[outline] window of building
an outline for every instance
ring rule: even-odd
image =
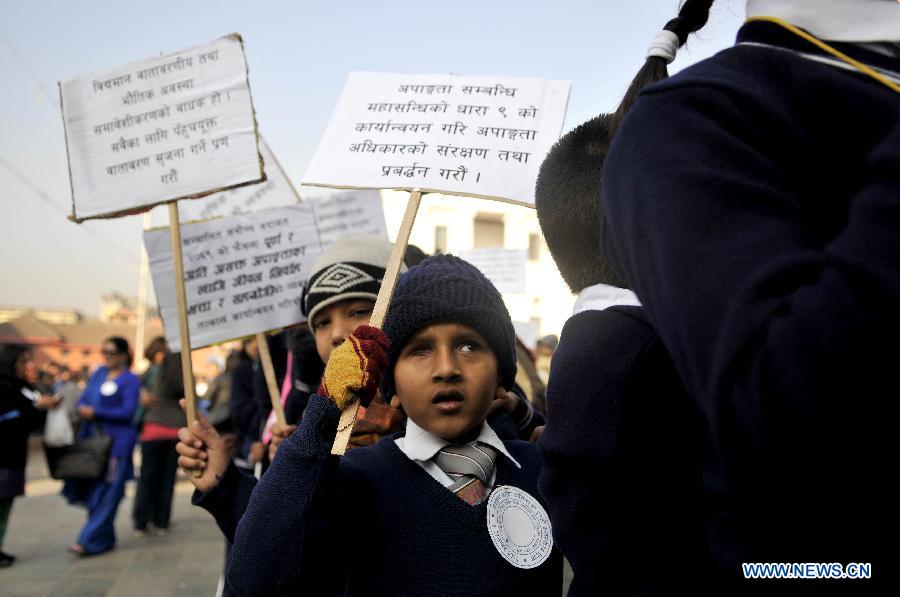
[[[474,240],[473,244],[475,248],[502,248],[504,244],[505,231],[503,218],[502,214],[486,213],[478,213],[474,220]]]
[[[447,236],[447,226],[439,225],[434,228],[434,254],[442,254],[447,252],[448,245]]]

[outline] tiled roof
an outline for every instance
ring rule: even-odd
[[[65,344],[85,346],[100,346],[105,338],[112,336],[121,336],[128,340],[137,353],[144,347],[134,347],[136,327],[132,325],[107,323],[98,321],[88,321],[72,324],[59,324],[55,325],[39,321],[31,315],[25,316],[0,324],[0,343],[18,342],[36,344]],[[145,342],[149,342],[154,337],[163,333],[160,325],[148,325],[145,331]]]

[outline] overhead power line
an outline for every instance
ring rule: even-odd
[[[69,215],[65,209],[56,202],[51,199],[50,195],[30,179],[11,165],[8,161],[0,156],[0,164],[41,199],[47,205],[55,211],[65,217]],[[114,254],[129,262],[129,264],[133,264],[134,260],[128,257],[129,252],[110,239],[89,228],[78,225],[78,229],[87,233],[92,236],[97,240],[116,250]]]

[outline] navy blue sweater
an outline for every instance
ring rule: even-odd
[[[723,572],[740,575],[740,562],[872,562],[872,582],[853,584],[854,592],[896,578],[897,564],[888,559],[886,544],[895,542],[898,518],[896,482],[897,370],[900,352],[900,95],[865,75],[803,58],[786,47],[816,54],[817,49],[771,24],[754,23],[743,26],[737,40],[776,46],[738,45],[646,89],[625,119],[605,163],[603,200],[609,234],[628,282],[640,298],[694,401],[707,418],[717,459],[705,471],[706,486],[726,497],[709,529],[712,550]],[[900,72],[898,60],[845,47],[863,61]]]
[[[532,570],[519,570],[503,560],[492,544],[486,528],[486,503],[473,507],[456,497],[401,452],[391,436],[374,446],[354,449],[341,458],[329,456],[340,411],[329,401],[314,394],[297,432],[283,442],[273,463],[254,490],[245,514],[240,518],[225,577],[238,594],[301,593],[311,595],[492,595],[537,596],[558,595],[561,588],[561,557],[556,550],[545,564]],[[518,469],[503,457],[498,460],[496,485],[514,485],[537,497],[537,477],[542,461],[535,445],[516,440],[504,443],[523,468]],[[236,517],[221,510],[213,514],[233,522]],[[247,483],[232,472],[228,483]]]
[[[566,321],[553,361],[548,389],[548,421],[539,443],[544,461],[539,487],[549,505],[555,541],[572,566],[575,575],[568,596],[619,595],[671,595],[674,590],[694,594],[713,585],[703,533],[704,500],[701,477],[705,429],[698,409],[689,401],[670,358],[640,307],[623,306],[579,313]]]
[[[246,510],[253,490],[256,485],[255,477],[240,473],[232,463],[220,482],[214,489],[207,493],[195,492],[192,498],[193,504],[203,508],[211,513],[228,541],[233,542],[238,522]],[[544,417],[526,402],[519,387],[515,386],[514,390],[519,396],[519,401],[512,414],[500,409],[490,414],[486,420],[501,440],[529,439],[535,428],[545,424]],[[298,424],[312,394],[296,391],[303,399],[303,404],[290,402],[294,393],[289,394],[285,412],[288,423]],[[400,426],[406,426],[404,421]]]

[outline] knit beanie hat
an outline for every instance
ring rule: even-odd
[[[389,241],[382,237],[370,235],[348,235],[337,240],[320,255],[304,288],[301,305],[302,314],[311,322],[320,310],[334,303],[349,299],[367,299],[376,300],[393,246]],[[401,266],[401,273],[406,268]]]
[[[473,329],[483,336],[497,358],[501,385],[508,389],[513,387],[516,371],[515,334],[511,319],[500,294],[489,280],[473,265],[453,255],[437,255],[425,259],[400,277],[386,316],[384,331],[390,341],[389,364],[382,385],[382,394],[388,402],[395,394],[394,367],[398,357],[404,346],[413,335],[429,325],[441,323],[461,323]]]

